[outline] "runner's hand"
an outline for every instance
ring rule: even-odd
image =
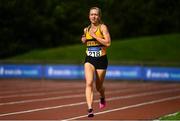
[[[82,43],[85,43],[86,42],[86,38],[85,35],[82,35],[81,39]]]

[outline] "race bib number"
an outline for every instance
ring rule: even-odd
[[[101,47],[89,47],[87,51],[87,55],[93,57],[101,57],[102,53]]]

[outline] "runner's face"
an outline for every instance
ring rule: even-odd
[[[98,10],[94,9],[92,9],[91,11],[90,9],[89,18],[91,23],[94,24],[98,23],[100,19]]]

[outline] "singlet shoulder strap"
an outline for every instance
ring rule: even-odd
[[[103,31],[102,33],[101,26],[103,24],[99,24],[101,25],[98,25],[98,27],[97,31],[99,31],[99,32],[103,37]]]
[[[96,33],[98,30],[103,37],[103,31],[102,33],[101,26],[103,24],[99,24],[97,28]],[[90,25],[86,27],[85,30],[85,35],[88,31],[89,33],[89,31],[91,27],[91,25]]]
[[[87,32],[89,32],[89,31],[91,27],[91,26],[90,24],[87,28]]]
[[[100,32],[102,36],[103,34],[103,33],[101,29],[101,25],[102,25],[101,23],[98,27],[98,28]]]
[[[85,30],[85,35],[88,31],[89,33],[90,26],[90,25],[86,27]]]

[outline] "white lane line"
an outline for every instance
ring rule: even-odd
[[[65,107],[69,107],[76,106],[84,104],[86,104],[86,102],[77,102],[79,103],[74,103],[62,105],[49,107],[44,108],[40,108],[28,110],[21,111],[9,113],[0,114],[0,117],[12,115],[14,115],[28,113],[34,112],[47,110],[60,108]],[[157,94],[168,93],[172,92],[179,91],[180,89],[176,89],[172,90],[174,89],[169,90],[171,89],[163,91],[148,92],[144,93],[136,94],[125,96],[121,96],[109,98],[108,97],[107,101],[111,101],[115,100],[124,99],[135,98],[144,96],[148,96]],[[99,100],[95,100],[94,102],[97,103],[95,102],[99,102]]]
[[[52,91],[48,92],[38,92],[26,94],[18,94],[12,95],[0,96],[0,99],[5,98],[10,98],[19,97],[23,97],[36,96],[43,96],[49,94],[62,94],[71,93],[78,92],[76,93],[81,92],[84,90],[80,89],[82,90],[71,91],[73,90],[64,91],[60,90],[58,91],[54,91],[50,92]]]
[[[58,90],[49,90],[51,92],[47,92],[48,90],[43,90],[46,91],[46,92],[37,92],[25,94],[18,94],[10,95],[0,96],[0,99],[4,98],[8,98],[21,97],[35,96],[39,96],[49,94],[58,94],[69,93],[76,92],[80,92],[83,90],[81,89],[76,89],[74,90],[76,91],[72,91],[75,89],[71,90],[66,91]],[[121,90],[125,89],[127,88],[124,88]]]
[[[16,94],[4,95],[0,96],[0,99],[7,98],[22,97],[37,96],[39,96],[49,94],[59,94],[66,93],[70,92],[70,93],[75,91],[70,90],[72,91],[67,90],[69,91],[56,90],[52,89],[54,90],[40,89],[39,89],[35,91],[46,91],[44,92],[34,92],[35,90],[30,90],[32,91],[28,90],[23,90],[19,92],[28,92],[24,94]],[[127,88],[132,88],[141,87],[146,88],[146,87],[148,88],[153,84],[149,85],[151,84],[144,84],[140,86],[139,85],[135,85],[131,87],[129,87]],[[177,88],[177,85],[164,85],[159,88],[174,87],[176,86]],[[128,87],[124,87],[122,89],[121,87],[121,91],[123,89],[128,89],[126,88]],[[154,89],[154,86],[153,87]]]
[[[1,91],[0,93],[5,93],[6,95],[4,95],[0,96],[0,98],[8,98],[15,97],[30,96],[34,96],[35,94],[35,96],[39,94],[41,95],[41,94],[49,92],[47,91],[51,92],[62,91],[62,87],[60,91],[57,87],[57,89],[48,89],[52,87],[46,87],[48,88],[36,89],[38,90],[32,89],[34,90],[30,89],[22,90],[17,91],[18,89],[15,91],[10,91],[11,93],[15,93],[15,94],[11,94],[7,95],[6,93],[7,92]],[[71,86],[71,89],[76,90],[81,88],[75,88],[77,87],[73,88]],[[17,93],[26,93],[24,94],[16,94]],[[39,92],[40,91],[44,91],[43,92]],[[45,90],[47,92],[44,92]],[[68,88],[63,88],[66,89]],[[38,92],[34,92],[37,91],[38,91]]]
[[[9,105],[19,104],[30,103],[34,102],[47,101],[55,100],[66,99],[71,98],[84,97],[84,94],[79,94],[77,95],[69,95],[65,96],[51,97],[47,98],[35,99],[28,100],[16,101],[10,102],[0,103],[0,106]],[[123,92],[129,92],[137,89],[124,89],[124,90],[110,91],[105,94],[113,94]],[[95,93],[96,95],[98,94],[96,93]],[[171,88],[170,91],[172,90]]]
[[[109,113],[116,111],[119,111],[131,108],[135,108],[147,105],[158,103],[168,101],[174,100],[180,98],[180,96],[173,96],[175,97],[170,97],[157,100],[150,101],[148,102],[140,103],[133,105],[126,106],[118,108],[113,109],[100,112],[94,114],[97,115]],[[87,117],[87,115],[82,115],[80,116],[74,117],[62,120],[62,121],[66,121],[75,120],[82,118]]]
[[[75,98],[80,97],[84,97],[84,94],[80,94],[76,95],[69,95],[65,96],[51,97],[47,98],[35,99],[28,100],[16,101],[10,102],[0,103],[0,106],[8,105],[19,104],[29,103],[33,102],[46,101],[57,100],[62,99]],[[125,89],[123,90],[112,91],[105,93],[108,94],[113,94],[111,93],[115,94],[113,93],[127,92],[135,90],[136,89]]]
[[[77,91],[78,90],[79,91],[81,89],[77,88],[79,89],[75,89],[75,88],[72,90],[76,90],[76,91],[75,91],[69,90],[71,91],[67,90],[69,91],[55,90],[46,90],[48,89],[40,90],[36,90],[39,91],[47,91],[45,92],[34,92],[34,90],[32,94],[31,91],[29,94],[28,92],[24,94],[18,94],[6,95],[0,96],[0,99],[5,98],[21,97],[35,96],[39,96],[49,94],[61,94],[65,92],[66,93],[67,93],[71,92],[69,93],[73,92],[77,92]]]
[[[78,95],[74,95],[62,96],[47,98],[38,99],[26,100],[20,101],[10,102],[4,103],[0,103],[0,106],[9,105],[18,104],[29,103],[33,102],[46,101],[56,100],[63,99],[73,98],[82,97],[84,96],[84,94],[80,94]]]
[[[0,93],[0,95],[4,94],[13,93],[27,93],[25,92],[29,93],[28,92],[43,91],[52,91],[60,89],[56,87],[55,88],[50,86],[49,87],[47,86],[43,86],[43,83],[42,85],[38,85],[40,86],[35,88],[31,87],[33,88],[27,87],[31,89],[24,89],[18,88],[15,90],[10,90],[6,91],[2,90]],[[78,85],[73,85],[69,86],[65,85],[66,86],[60,85],[59,86],[59,87],[63,87],[63,89],[72,88],[78,88],[78,89],[83,87],[84,86]],[[51,90],[46,90],[49,89]]]
[[[85,95],[81,94],[83,95],[73,95],[65,96],[51,97],[38,99],[34,99],[26,100],[16,101],[8,102],[0,103],[0,106],[8,105],[19,104],[29,103],[34,102],[45,101],[56,100],[63,99],[67,99],[73,97],[71,98],[82,97]],[[112,94],[123,92],[128,92],[136,90],[137,89],[131,88],[133,89],[125,88],[124,89],[112,91],[107,92],[106,94],[111,94],[114,93]],[[148,88],[150,87],[146,87],[146,89]],[[155,89],[158,87],[154,88]]]
[[[17,88],[16,90],[2,91],[0,92],[0,96],[1,94],[14,93],[19,93],[30,92],[39,91],[43,91],[47,89],[45,88],[39,88],[41,89],[37,88],[25,89],[21,89]]]

